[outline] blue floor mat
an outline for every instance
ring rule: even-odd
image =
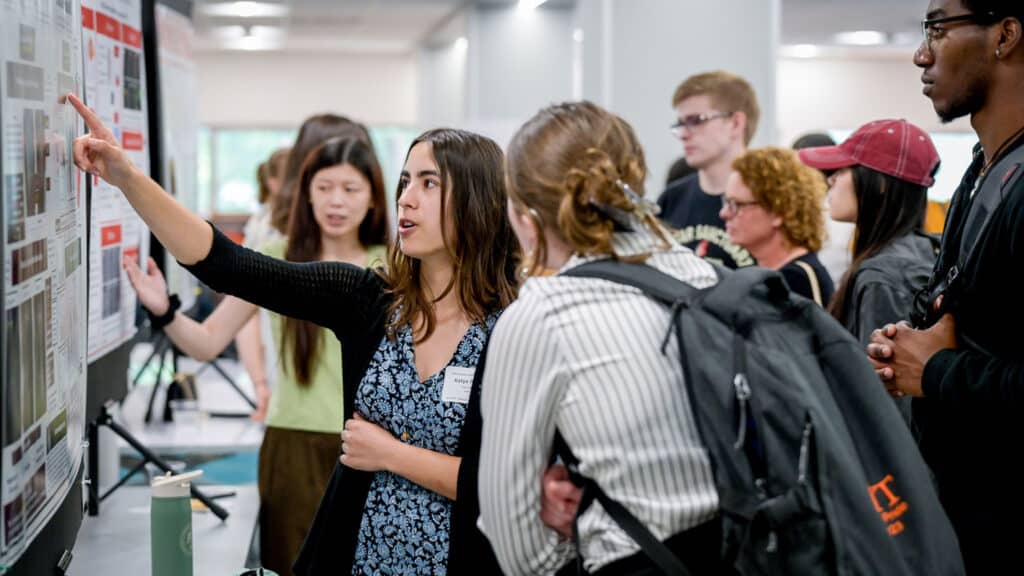
[[[174,462],[185,462],[185,470],[203,469],[203,475],[196,483],[197,485],[206,484],[231,485],[252,484],[257,483],[258,473],[258,452],[241,452],[211,457],[191,455],[164,456],[165,461],[175,468]],[[122,456],[119,477],[126,475],[139,461],[137,457],[128,457]],[[127,483],[131,485],[142,485],[146,484],[145,474],[137,474]]]

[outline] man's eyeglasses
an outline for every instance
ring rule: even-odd
[[[681,137],[684,130],[692,130],[714,119],[725,118],[731,117],[734,113],[718,112],[707,113],[690,115],[679,119],[669,127],[673,135],[677,137]]]
[[[756,201],[739,201],[722,196],[722,207],[726,209],[731,214],[737,214],[744,208],[748,206],[759,205],[760,203]]]
[[[985,25],[990,25],[999,19],[994,12],[987,12],[985,13],[970,13],[939,18],[926,19],[921,22],[923,39],[925,45],[930,48],[933,40],[942,38],[946,32],[946,30],[943,25],[952,23],[961,22],[968,24],[984,26]]]

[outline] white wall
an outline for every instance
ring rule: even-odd
[[[778,44],[780,10],[778,0],[716,0],[712,2],[682,2],[678,0],[586,0],[578,3],[578,21],[584,32],[583,49],[583,96],[607,107],[621,115],[634,126],[644,147],[649,171],[648,192],[653,197],[661,192],[668,168],[682,153],[682,144],[670,134],[668,126],[675,120],[670,100],[678,84],[692,74],[717,69],[729,70],[746,78],[757,91],[763,117],[753,144],[775,143],[776,49]]]
[[[920,71],[911,61],[912,53],[909,49],[906,54],[859,54],[854,53],[811,59],[781,58],[778,63],[778,130],[781,144],[787,145],[804,133],[829,129],[854,129],[869,121],[884,118],[904,118],[928,131],[970,131],[971,127],[965,118],[944,126],[934,112],[931,102],[921,92]]]
[[[572,70],[574,15],[570,9],[545,6],[529,11],[520,10],[514,5],[502,6],[482,6],[473,11],[469,31],[469,118],[473,121],[514,120],[520,125],[540,109],[553,103],[572,99]]]
[[[451,41],[447,45],[420,49],[417,54],[417,108],[419,125],[425,128],[463,126],[466,115],[466,71],[467,49]]]
[[[414,56],[376,56],[300,53],[219,52],[196,54],[200,93],[200,120],[204,125],[225,126],[297,127],[304,118],[317,113],[332,112],[348,116],[368,124],[387,125],[415,125],[417,120],[416,62]]]

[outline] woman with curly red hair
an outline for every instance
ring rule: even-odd
[[[769,147],[749,151],[734,161],[722,201],[721,217],[726,223],[726,228],[732,242],[745,248],[754,256],[760,266],[777,270],[782,274],[792,291],[813,300],[822,306],[827,306],[834,291],[833,283],[827,271],[816,256],[826,237],[823,205],[826,185],[822,175],[802,164],[796,154],[789,150]]]

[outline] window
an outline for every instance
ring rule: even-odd
[[[296,133],[294,129],[228,128],[202,127],[198,135],[198,211],[205,215],[236,215],[252,213],[257,207],[258,187],[256,171],[259,164],[267,159],[277,148],[288,147],[293,143]],[[382,169],[387,193],[392,206],[400,171],[410,142],[418,135],[418,131],[403,127],[370,127],[371,137]]]

